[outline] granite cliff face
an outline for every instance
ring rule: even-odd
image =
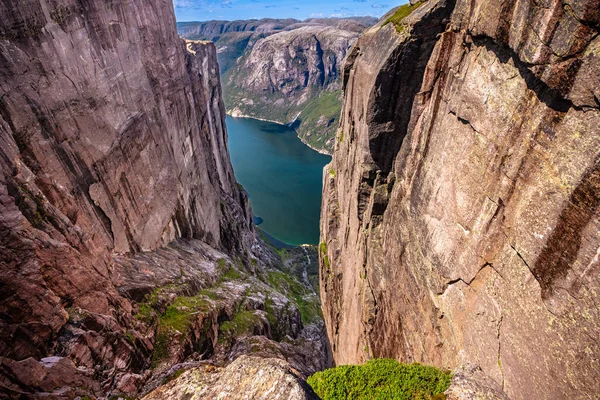
[[[600,391],[599,312],[600,178],[600,80],[600,4],[597,0],[531,1],[431,0],[391,12],[361,37],[350,52],[343,69],[344,104],[333,160],[325,170],[321,234],[321,299],[334,357],[337,364],[356,363],[372,357],[388,357],[452,368],[465,364],[475,365],[512,399],[591,398]]]
[[[191,358],[224,360],[244,352],[243,342],[256,337],[267,345],[287,335],[308,345],[304,350],[272,343],[279,358],[309,357],[319,346],[318,326],[307,333],[289,287],[318,302],[310,289],[293,279],[274,290],[268,278],[284,273],[273,269],[282,260],[255,235],[246,194],[235,181],[228,153],[216,49],[212,43],[187,43],[178,37],[171,1],[134,1],[128,2],[27,0],[0,4],[0,265],[0,394],[16,397],[37,394],[56,398],[136,392],[145,384],[151,386],[170,365]],[[308,373],[323,366],[306,363]],[[303,322],[318,322],[318,315]]]
[[[305,21],[288,20],[212,21],[201,23],[180,23],[178,27],[180,34],[185,38],[213,40],[216,44],[223,80],[225,103],[229,113],[235,116],[245,115],[287,124],[293,124],[302,140],[318,150],[329,152],[333,149],[333,138],[338,122],[341,107],[340,76],[341,65],[347,51],[364,29],[374,23],[373,18],[360,18],[354,19],[309,19]]]

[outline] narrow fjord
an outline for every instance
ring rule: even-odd
[[[256,222],[262,230],[279,241],[290,245],[317,244],[319,239],[319,222],[323,168],[332,159],[313,150],[300,141],[295,131],[287,126],[250,118],[237,118],[227,117],[228,140],[231,159],[237,179],[248,192]]]

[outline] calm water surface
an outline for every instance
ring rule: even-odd
[[[229,137],[229,149],[236,177],[248,192],[255,219],[260,224],[260,228],[276,239],[291,245],[308,244],[317,244],[319,240],[319,224],[323,167],[332,159],[309,148],[298,139],[294,130],[286,126],[248,118],[234,118],[227,116],[227,125]]]

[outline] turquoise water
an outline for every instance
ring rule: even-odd
[[[323,167],[332,159],[311,149],[299,140],[294,130],[286,126],[248,118],[233,118],[228,116],[226,121],[229,135],[229,150],[237,181],[243,185],[249,195],[256,222],[260,228],[276,239],[291,245],[308,244],[317,244],[319,240],[319,224]]]

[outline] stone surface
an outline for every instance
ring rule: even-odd
[[[306,383],[298,377],[297,373],[285,362],[277,359],[242,356],[225,368],[216,367],[211,365],[200,367],[186,371],[182,375],[144,397],[143,400],[174,399],[187,399],[191,400],[202,399],[240,399],[256,400],[260,399],[301,400],[317,400],[318,398]]]
[[[430,0],[420,5],[396,27],[384,24],[391,13],[359,39],[344,65],[344,107],[332,164],[325,168],[321,234],[321,293],[326,323],[336,364],[357,363],[372,357],[392,357],[402,361],[415,361],[452,369],[465,363],[475,364],[512,399],[593,397],[600,391],[599,312],[599,182],[600,116],[597,92],[598,32],[598,1],[528,1]]]
[[[5,392],[24,397],[37,395],[49,397],[102,396],[115,393],[134,393],[163,370],[148,372],[160,347],[158,319],[181,296],[194,296],[207,287],[215,287],[229,270],[219,268],[229,263],[267,289],[271,288],[257,277],[282,260],[256,236],[246,193],[237,185],[229,159],[216,49],[212,43],[187,43],[177,35],[172,1],[136,1],[122,2],[57,0],[4,1],[0,6],[0,333],[0,381]],[[202,352],[199,346],[217,337],[201,324],[178,334],[187,339],[167,347],[174,363]],[[281,331],[295,339],[303,335],[299,309],[285,296],[278,294],[285,312],[281,312]],[[239,284],[226,308],[244,304],[250,313],[264,313],[265,301],[250,301]],[[140,307],[154,291],[161,302],[145,309],[148,318],[140,318]],[[269,324],[263,314],[256,335],[266,335],[280,323]],[[195,318],[202,323],[209,318]]]
[[[472,365],[463,365],[453,372],[453,377],[449,389],[445,391],[448,400],[509,400],[505,393],[501,389],[499,384],[484,374],[480,367]]]

